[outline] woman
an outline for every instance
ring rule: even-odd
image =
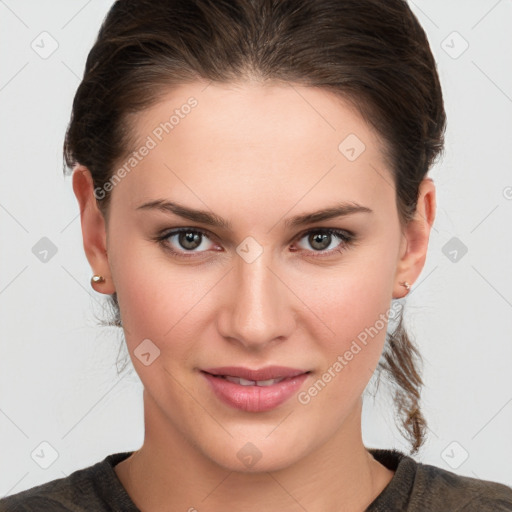
[[[442,149],[446,118],[438,75],[425,33],[404,1],[346,0],[216,0],[120,0],[111,8],[87,60],[85,75],[77,91],[65,144],[66,163],[73,169],[73,189],[80,206],[84,248],[94,274],[90,285],[113,302],[134,366],[144,386],[145,440],[140,450],[113,454],[91,467],[1,500],[2,510],[245,511],[399,511],[512,510],[512,489],[498,483],[464,477],[434,466],[417,463],[412,457],[424,441],[426,423],[418,407],[422,380],[416,369],[418,355],[401,324],[399,299],[404,298],[423,269],[436,207],[434,184],[427,174]],[[361,434],[362,394],[377,367],[387,370],[396,384],[397,418],[411,444],[411,454],[364,447]]]

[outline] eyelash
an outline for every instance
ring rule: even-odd
[[[332,228],[315,228],[299,234],[295,240],[299,240],[313,233],[319,233],[331,235],[341,239],[343,243],[334,249],[319,251],[305,251],[313,253],[313,258],[321,258],[331,256],[335,254],[344,252],[354,242],[355,234],[348,232]],[[196,253],[192,251],[187,251],[183,252],[172,249],[168,242],[169,237],[178,235],[183,232],[197,234],[210,238],[207,232],[201,229],[189,228],[182,228],[174,229],[156,237],[155,240],[165,248],[173,257],[180,258],[194,258]],[[205,251],[200,251],[200,253]]]

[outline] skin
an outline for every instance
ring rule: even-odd
[[[388,484],[394,474],[370,456],[363,443],[361,433],[362,394],[376,367],[385,344],[385,327],[305,406],[295,396],[271,411],[253,413],[232,408],[217,399],[198,369],[229,365],[257,368],[275,364],[312,371],[300,391],[307,390],[349,347],[358,335],[390,310],[391,299],[405,296],[404,280],[412,285],[424,267],[430,231],[435,215],[435,186],[429,177],[421,183],[415,219],[400,227],[390,169],[386,167],[380,139],[350,105],[324,90],[248,81],[236,84],[189,83],[169,91],[163,100],[131,120],[140,143],[192,95],[199,103],[149,154],[114,187],[107,219],[102,216],[94,199],[90,172],[79,165],[73,175],[73,188],[80,206],[84,248],[93,273],[103,275],[107,281],[93,285],[99,293],[110,294],[117,290],[127,347],[144,389],[145,440],[141,448],[114,469],[136,505],[143,511],[183,510],[214,511],[363,511]],[[232,223],[231,231],[212,227],[163,212],[136,210],[143,202],[162,198],[217,214]],[[192,259],[175,259],[154,239],[160,232],[178,227],[203,229],[212,236],[203,238]],[[374,213],[357,213],[293,229],[284,227],[285,218],[318,210],[341,201],[356,202],[371,209]],[[355,233],[356,243],[347,245],[335,236],[320,249],[307,238],[315,228],[335,228]],[[351,162],[338,149],[338,145],[350,134],[356,134],[367,149]],[[249,264],[237,254],[236,247],[249,235],[264,249],[260,256]],[[160,349],[159,356],[147,367],[133,353],[145,338]],[[248,441],[255,445],[262,457],[253,467],[246,467],[236,455]],[[187,251],[174,235],[167,243],[182,254]],[[337,247],[344,249],[320,259],[313,256]]]

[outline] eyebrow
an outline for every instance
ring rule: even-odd
[[[192,221],[227,230],[232,230],[232,224],[228,221],[211,212],[186,207],[177,203],[162,199],[158,199],[143,204],[137,207],[136,210],[155,210],[173,214]],[[365,206],[352,202],[343,202],[330,207],[317,211],[296,216],[285,220],[283,225],[287,228],[295,228],[317,222],[345,216],[357,213],[373,213],[373,210]]]

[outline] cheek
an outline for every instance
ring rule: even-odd
[[[325,340],[323,349],[332,362],[339,356],[351,351],[357,355],[358,364],[352,366],[365,365],[372,365],[374,360],[378,358],[383,345],[391,306],[390,296],[385,283],[378,283],[366,276],[365,278],[353,277],[343,281],[343,289],[338,288],[327,294],[324,289],[321,302],[317,301],[316,312],[320,320],[316,323],[323,325],[321,337],[319,329],[314,339]],[[328,329],[329,336],[325,337],[326,325]],[[310,297],[310,303],[315,304],[314,298]],[[348,353],[346,359],[351,360],[352,356]]]
[[[346,260],[346,265],[342,266],[336,273],[332,272],[323,276],[319,275],[314,288],[302,287],[306,292],[303,298],[316,315],[317,319],[313,324],[317,326],[311,334],[321,345],[320,349],[324,355],[325,370],[335,374],[338,385],[333,386],[331,391],[339,394],[341,385],[344,394],[364,389],[376,367],[385,344],[388,322],[395,314],[392,302],[393,282],[396,263],[394,249],[390,248],[389,243],[383,240],[380,245],[376,243]]]
[[[212,305],[209,301],[210,293],[219,279],[218,273],[172,262],[165,252],[150,246],[151,242],[134,242],[129,251],[123,250],[116,254],[113,274],[127,346],[131,354],[137,354],[137,348],[143,340],[148,339],[160,350],[160,363],[175,367],[179,366],[192,355],[203,337],[199,331],[213,313]],[[144,371],[145,367],[134,361],[139,371]]]
[[[189,272],[184,272],[177,269],[173,271],[169,265],[166,266],[157,261],[152,265],[147,259],[142,266],[140,260],[136,262],[125,259],[119,267],[124,268],[123,277],[117,280],[116,287],[124,327],[128,328],[129,332],[136,335],[155,339],[155,343],[166,337],[172,337],[187,324],[187,316],[201,296],[205,295],[204,285]]]

